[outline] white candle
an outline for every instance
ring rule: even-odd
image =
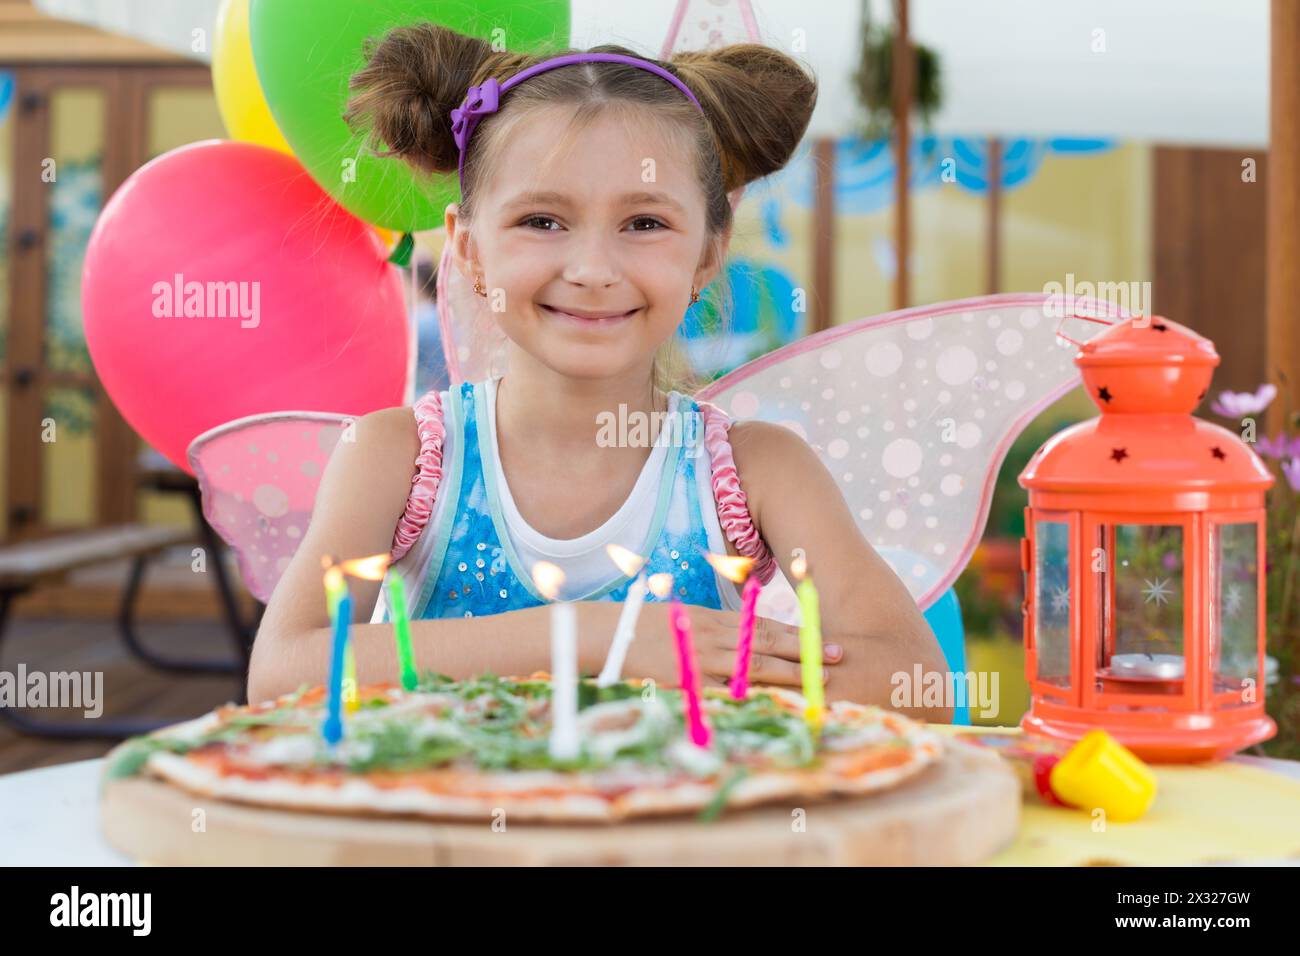
[[[627,651],[635,636],[636,623],[648,589],[646,575],[642,572],[631,584],[619,618],[609,652],[597,682],[599,687],[607,687],[619,682]]]
[[[548,747],[551,758],[559,760],[569,760],[578,757],[579,745],[577,722],[577,649],[575,609],[571,602],[557,601],[559,588],[565,578],[562,570],[549,562],[542,561],[533,566],[533,579],[540,594],[554,602],[551,606],[551,716],[552,724]]]
[[[1148,681],[1179,680],[1184,677],[1185,665],[1183,656],[1171,654],[1129,653],[1112,655],[1110,662],[1110,675],[1114,677]]]
[[[622,669],[628,649],[635,637],[635,628],[648,588],[647,578],[642,569],[645,562],[639,555],[617,544],[606,545],[607,552],[623,573],[629,576],[636,574],[625,599],[606,660],[597,680],[598,687],[607,687],[617,683],[621,678]]]
[[[550,755],[556,759],[574,759],[578,754],[577,705],[577,663],[575,610],[571,602],[558,602],[552,606],[551,616],[552,640],[552,731],[549,744]]]

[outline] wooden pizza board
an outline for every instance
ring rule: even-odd
[[[140,777],[106,782],[101,801],[101,825],[109,843],[138,861],[161,865],[811,865],[958,865],[978,863],[1011,843],[1019,826],[1021,791],[1017,777],[996,753],[948,739],[942,759],[895,789],[855,799],[772,805],[727,814],[708,824],[691,817],[662,818],[616,825],[553,826],[516,823],[494,830],[490,822],[448,823],[410,819],[387,819],[273,810],[192,795],[158,780]]]

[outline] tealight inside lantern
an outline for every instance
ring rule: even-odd
[[[1104,524],[1097,529],[1100,551],[1099,609],[1100,639],[1097,643],[1097,673],[1110,691],[1137,690],[1150,693],[1178,693],[1185,673],[1184,644],[1183,530],[1181,525]]]

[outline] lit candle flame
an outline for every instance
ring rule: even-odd
[[[387,553],[382,553],[371,556],[343,561],[339,566],[344,573],[361,579],[377,581],[382,580],[391,559],[391,555]]]
[[[646,562],[644,558],[636,553],[620,545],[611,543],[606,546],[606,550],[610,558],[627,577],[635,577],[640,571]]]
[[[660,573],[649,576],[648,580],[648,587],[651,593],[660,599],[668,597],[671,592],[673,584],[673,576],[668,573]]]
[[[338,591],[342,589],[345,583],[343,572],[339,565],[330,563],[326,567],[324,577],[326,587],[334,591]]]
[[[791,572],[797,580],[802,580],[807,574],[808,568],[808,564],[804,555],[800,554],[793,559],[791,563]]]
[[[728,580],[738,584],[743,583],[748,577],[755,562],[754,558],[706,553],[705,558],[716,571]]]
[[[539,593],[549,600],[555,600],[565,579],[564,572],[556,565],[547,561],[539,561],[533,565],[532,574],[534,584]]]

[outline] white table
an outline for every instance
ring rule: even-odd
[[[98,819],[98,791],[103,762],[102,758],[0,776],[0,866],[130,866],[132,861],[109,846],[100,835]],[[1232,761],[1259,767],[1300,779],[1300,762],[1237,755]]]
[[[100,835],[98,815],[99,782],[103,761],[99,758],[0,776],[0,866],[38,866],[57,865],[80,866],[130,866],[132,861],[109,846]]]

